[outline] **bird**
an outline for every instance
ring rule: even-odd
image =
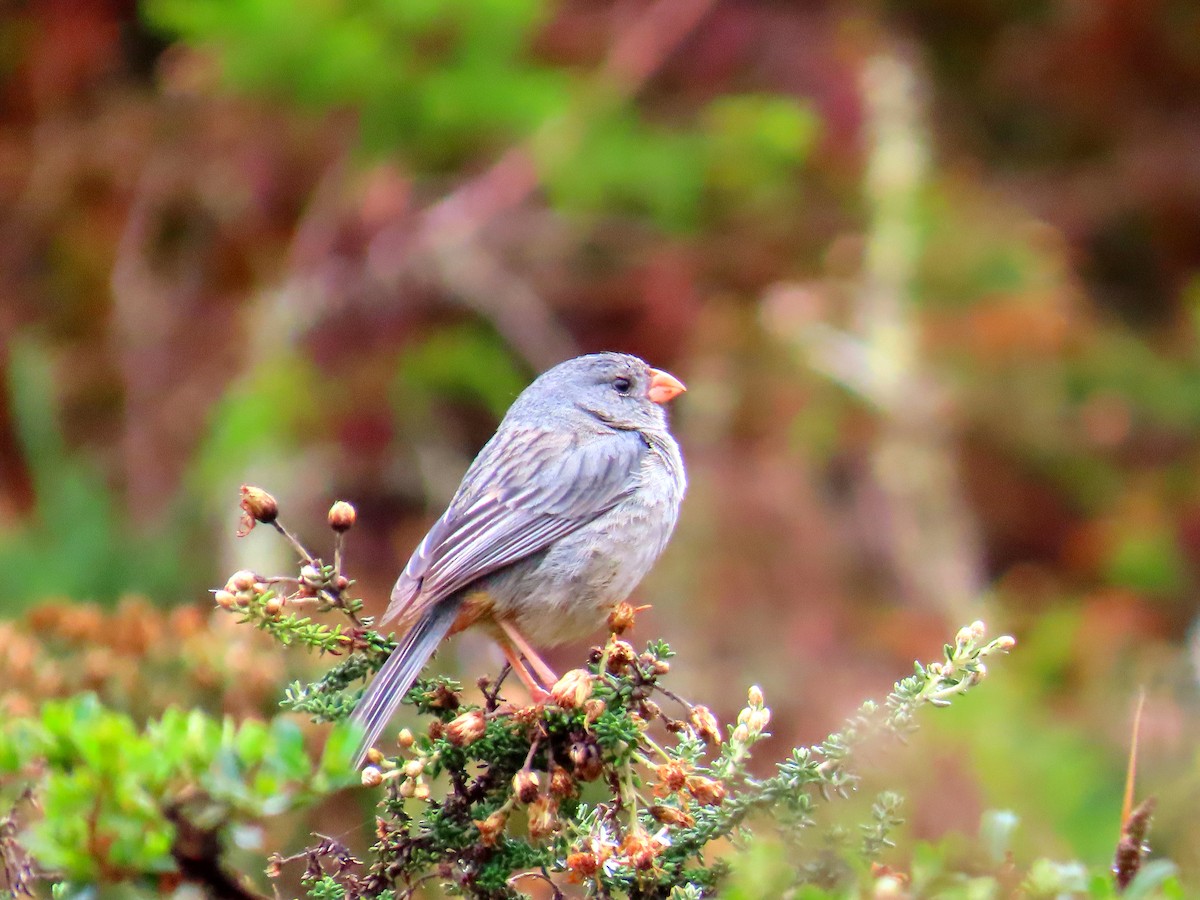
[[[607,351],[569,359],[545,371],[517,396],[496,430],[469,467],[445,511],[417,547],[396,582],[379,625],[395,620],[406,631],[356,705],[351,718],[362,730],[354,765],[356,769],[444,638],[475,625],[490,634],[536,701],[558,678],[533,649],[580,638],[596,629],[615,605],[626,599],[664,550],[676,524],[687,483],[681,450],[670,432],[664,405],[687,389],[680,380],[632,355]]]

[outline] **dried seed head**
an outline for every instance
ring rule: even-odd
[[[679,808],[656,804],[650,807],[650,812],[653,817],[662,824],[674,827],[691,827],[696,821],[693,817]]]
[[[621,602],[614,607],[608,616],[607,623],[610,630],[613,634],[621,635],[634,627],[636,615],[636,609],[627,602]]]
[[[534,840],[541,840],[552,836],[558,828],[559,824],[557,815],[558,811],[557,802],[548,796],[540,796],[528,807],[528,825],[530,837]]]
[[[702,705],[698,705],[692,708],[689,719],[698,736],[709,748],[721,744],[720,725],[718,720],[708,707]]]
[[[411,730],[407,728],[402,728],[397,736],[397,743],[400,748],[406,750],[411,748],[415,742],[415,738]]]
[[[356,510],[349,502],[338,500],[330,507],[327,517],[328,524],[335,532],[342,533],[347,532],[356,522]]]
[[[564,767],[557,767],[551,772],[549,789],[552,796],[561,799],[567,798],[574,795],[577,790],[577,783],[573,776]]]
[[[687,790],[698,803],[705,806],[718,806],[724,801],[727,792],[725,786],[717,781],[704,776],[692,775],[687,780]]]
[[[484,714],[481,710],[471,710],[456,717],[445,726],[445,736],[454,746],[465,747],[482,737],[486,730],[486,720]]]
[[[370,764],[361,771],[361,781],[364,786],[372,787],[377,786],[383,782],[383,775],[380,769]]]
[[[540,794],[540,782],[538,774],[528,769],[522,769],[513,776],[513,792],[518,801],[524,804],[532,804]]]
[[[278,505],[275,499],[268,493],[260,488],[242,484],[240,506],[243,512],[239,525],[238,536],[245,536],[251,531],[257,522],[268,524],[273,523],[278,517]]]
[[[657,796],[666,796],[677,792],[686,787],[690,766],[680,761],[674,760],[656,767],[656,776],[659,783],[654,790]]]
[[[550,694],[551,698],[556,705],[564,709],[574,709],[580,707],[591,695],[593,688],[592,676],[585,669],[572,669],[564,674],[551,689]]]

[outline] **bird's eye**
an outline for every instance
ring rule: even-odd
[[[617,392],[623,395],[628,394],[632,386],[631,380],[625,377],[617,377],[613,382],[613,386]]]

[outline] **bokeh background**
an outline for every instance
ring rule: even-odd
[[[174,699],[247,714],[271,710],[287,663],[243,654],[242,639],[207,629],[208,596],[235,567],[284,568],[287,549],[260,532],[235,540],[237,486],[256,482],[279,497],[286,522],[319,546],[329,501],[345,497],[360,510],[348,558],[370,610],[379,611],[396,572],[511,399],[538,370],[577,352],[616,348],[640,354],[689,383],[673,417],[692,482],[676,540],[643,589],[639,637],[665,636],[681,654],[672,673],[679,690],[728,716],[760,682],[776,717],[762,761],[823,735],[977,617],[1020,643],[980,690],[952,709],[929,714],[913,744],[880,760],[879,783],[907,790],[908,841],[974,833],[985,809],[1014,810],[1024,851],[1103,866],[1116,842],[1134,702],[1146,691],[1137,795],[1161,798],[1152,844],[1195,880],[1200,863],[1196,616],[1200,529],[1200,7],[1189,0],[937,0],[809,2],[645,0],[24,0],[0,11],[0,605],[22,627],[88,648],[54,674],[10,649],[0,696],[9,713],[45,697],[93,686],[146,714]],[[469,681],[495,663],[487,644],[464,636],[440,657]],[[169,672],[181,647],[187,670],[135,691],[137,671]],[[569,668],[583,648],[566,647],[550,658]]]

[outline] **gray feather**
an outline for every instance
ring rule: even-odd
[[[377,674],[355,708],[351,719],[363,728],[363,736],[355,755],[353,767],[359,768],[367,752],[450,629],[458,613],[461,601],[455,598],[433,606],[414,624]]]

